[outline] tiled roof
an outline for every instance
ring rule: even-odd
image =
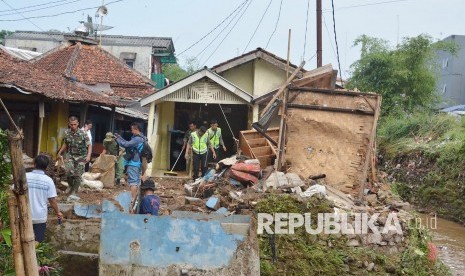
[[[168,37],[148,37],[134,36],[112,35],[102,35],[102,45],[106,45],[133,46],[151,46],[157,48],[161,48],[171,52],[175,51],[173,43],[172,38]],[[15,31],[14,33],[6,37],[6,39],[33,40],[41,40],[48,41],[53,40],[61,42],[65,41],[64,35],[74,35],[73,33],[55,32],[52,31],[48,32],[24,31]]]
[[[24,91],[41,95],[47,98],[57,100],[86,102],[99,104],[109,106],[122,106],[114,99],[101,93],[95,93],[83,88],[76,86],[73,82],[69,81],[63,76],[51,73],[39,68],[32,66],[31,63],[14,58],[2,50],[0,50],[0,84],[16,87]]]
[[[96,45],[84,45],[78,42],[69,46],[61,46],[33,60],[35,66],[57,74],[62,74],[67,77],[88,85],[92,85],[100,83],[109,83],[115,95],[124,98],[141,98],[144,96],[155,92],[152,81],[128,66],[120,60]]]

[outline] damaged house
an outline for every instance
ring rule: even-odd
[[[122,105],[111,96],[91,91],[69,81],[63,76],[51,73],[41,68],[32,66],[29,62],[15,58],[4,51],[0,49],[0,97],[7,107],[15,122],[24,132],[23,151],[29,156],[34,156],[40,152],[56,153],[63,137],[68,124],[67,119],[72,110],[78,111],[88,104],[105,107],[111,109]],[[11,126],[3,108],[0,112],[0,129],[7,129]]]
[[[77,86],[93,92],[99,94],[115,98],[121,107],[109,108],[89,103],[79,107],[73,105],[69,107],[69,114],[79,116],[81,120],[90,119],[94,126],[92,130],[93,144],[93,153],[100,154],[103,148],[102,142],[107,131],[118,132],[128,139],[131,135],[128,131],[131,122],[136,121],[142,124],[145,128],[148,110],[140,106],[138,99],[155,92],[154,82],[129,66],[97,45],[94,40],[77,36],[68,36],[68,42],[32,60],[34,67],[41,68],[53,74],[61,75]]]

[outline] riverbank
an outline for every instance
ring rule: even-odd
[[[402,240],[398,243],[376,240],[375,235],[369,234],[365,237],[358,239],[351,235],[332,234],[328,235],[324,234],[314,235],[307,233],[303,227],[297,228],[294,234],[268,235],[270,234],[259,235],[259,240],[261,271],[261,275],[396,275],[450,275],[449,269],[436,258],[436,249],[429,241],[428,232],[420,228],[410,227],[404,216],[401,220],[403,232]],[[295,213],[299,214],[308,213],[315,215],[319,213],[333,213],[336,209],[334,203],[324,198],[313,197],[303,201],[291,195],[273,194],[267,196],[259,202],[256,209],[257,213]],[[374,224],[382,225],[382,218]],[[399,216],[409,213],[400,211]],[[397,250],[388,250],[395,247]]]
[[[418,113],[412,115],[400,117],[384,118],[380,125],[378,133],[379,156],[379,169],[382,173],[382,180],[391,184],[392,191],[397,194],[404,200],[416,205],[422,212],[435,213],[441,217],[463,224],[465,223],[465,119],[455,117],[445,114],[428,114]]]

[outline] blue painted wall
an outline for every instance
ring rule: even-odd
[[[200,269],[213,269],[227,266],[234,257],[239,244],[245,240],[246,236],[237,234],[229,234],[222,228],[221,223],[250,223],[250,217],[234,215],[227,217],[219,215],[208,215],[185,212],[177,212],[171,216],[161,216],[131,215],[120,212],[110,201],[104,201],[101,228],[100,263],[106,265],[133,265],[164,268],[174,264],[187,266]],[[118,198],[119,203],[126,203],[125,194]]]

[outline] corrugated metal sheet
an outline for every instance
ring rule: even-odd
[[[4,50],[5,52],[14,57],[19,59],[26,60],[30,60],[40,55],[41,55],[41,53],[32,51],[15,48],[3,46],[4,45],[0,45],[0,49]]]

